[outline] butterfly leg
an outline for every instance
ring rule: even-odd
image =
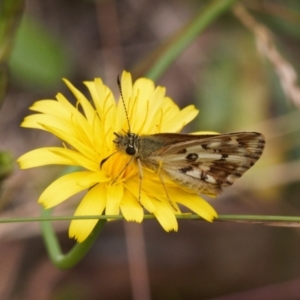
[[[158,175],[164,189],[168,200],[170,203],[170,204],[175,211],[178,212],[178,210],[175,206],[169,195],[166,187],[160,172],[158,172]]]
[[[119,178],[125,170],[127,167],[132,161],[135,157],[132,157],[125,165],[116,177],[112,180],[112,184],[114,184]]]
[[[138,165],[139,175],[139,186],[138,201],[140,205],[142,205],[141,202],[141,195],[142,185],[143,175],[141,162],[139,158],[137,158]]]

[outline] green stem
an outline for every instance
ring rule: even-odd
[[[8,78],[7,61],[11,52],[13,42],[15,37],[17,26],[19,23],[22,13],[24,5],[24,0],[1,0],[0,3],[0,108],[7,90],[8,82]]]
[[[50,210],[46,210],[46,212],[43,212],[41,217],[34,217],[12,218],[0,218],[0,224],[5,223],[19,223],[42,222],[58,221],[81,220],[89,220],[94,219],[105,220],[109,219],[120,220],[124,220],[124,217],[121,215],[104,215],[70,216],[51,216],[49,213],[45,214]],[[213,221],[243,221],[282,222],[289,222],[291,223],[296,222],[300,224],[300,216],[288,216],[266,215],[220,215]],[[196,214],[186,213],[184,214],[176,215],[176,218],[179,219],[193,220],[206,221]],[[156,217],[152,214],[145,214],[143,219],[155,219]]]
[[[107,220],[99,220],[97,224],[92,232],[84,242],[80,243],[76,243],[73,247],[67,254],[63,254],[56,235],[50,221],[43,221],[41,224],[44,241],[46,247],[51,260],[55,266],[61,269],[67,269],[72,267],[78,263],[85,255],[89,250],[94,243]],[[42,216],[48,218],[51,214],[52,210],[43,209]]]
[[[296,224],[296,222],[300,228],[300,217],[298,216],[287,216],[265,215],[218,215],[218,217],[213,221],[236,221],[254,223],[258,222],[265,223],[277,223],[279,227],[281,223],[292,224]],[[187,214],[177,215],[175,216],[179,219],[189,219],[202,220],[204,221],[199,215],[186,213]],[[146,218],[149,215],[145,215]]]
[[[58,221],[81,220],[92,220],[97,219],[105,221],[109,219],[120,220],[124,220],[124,217],[121,215],[104,215],[96,216],[98,215],[88,216],[57,216],[53,217],[47,210],[43,212],[41,217],[19,218],[0,218],[0,223],[19,223],[42,222]],[[282,216],[260,215],[219,215],[214,221],[251,221],[258,221],[262,223],[272,222],[276,222],[280,225],[280,222],[293,224],[294,223],[298,223],[300,226],[300,217],[290,216]],[[195,214],[186,213],[184,214],[176,215],[177,219],[193,220],[206,221],[199,216]],[[144,220],[155,219],[155,216],[151,214],[144,214]]]
[[[222,14],[229,10],[238,0],[213,0],[208,5],[201,9],[197,15],[184,27],[149,56],[148,59],[138,66],[134,72],[137,77],[144,75],[153,80],[157,80],[162,74],[178,57],[198,36],[202,32]]]

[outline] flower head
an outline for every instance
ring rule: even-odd
[[[21,126],[44,130],[53,134],[63,141],[63,147],[50,147],[35,149],[21,156],[18,160],[21,169],[53,164],[83,167],[82,170],[62,176],[49,185],[40,196],[39,201],[45,208],[50,208],[55,206],[81,191],[88,190],[76,210],[75,216],[92,215],[117,215],[122,214],[126,220],[139,222],[143,221],[144,209],[153,214],[166,231],[178,229],[176,214],[180,213],[179,202],[210,222],[216,216],[216,212],[207,202],[197,195],[188,191],[167,178],[162,183],[158,173],[142,165],[142,175],[137,161],[134,159],[129,163],[131,157],[120,151],[116,151],[115,133],[125,132],[131,132],[137,135],[151,135],[157,133],[165,133],[178,132],[198,114],[197,110],[191,105],[181,110],[170,98],[165,96],[165,88],[159,86],[155,87],[152,81],[145,78],[141,78],[132,83],[131,74],[124,71],[121,77],[121,87],[124,103],[120,100],[116,102],[110,89],[98,77],[93,81],[85,82],[91,96],[91,102],[67,80],[64,81],[78,101],[75,107],[61,94],[57,94],[56,100],[41,100],[34,103],[30,109],[38,113],[25,118]],[[69,230],[69,235],[81,243],[91,233],[98,220],[72,220]]]

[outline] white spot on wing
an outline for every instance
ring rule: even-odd
[[[234,182],[237,178],[238,177],[232,174],[228,176],[227,177],[227,181],[231,183],[235,183]]]
[[[202,171],[197,169],[194,169],[190,171],[187,171],[185,174],[195,178],[197,178],[201,179],[202,173]]]
[[[205,179],[206,182],[214,184],[216,183],[216,181],[214,177],[210,175],[206,174]]]
[[[201,153],[201,155],[200,155],[198,160],[205,159],[214,160],[218,160],[222,158],[222,155],[221,154],[211,153],[203,153],[205,152]]]
[[[220,148],[221,144],[221,142],[211,142],[207,144],[207,147],[210,148]]]

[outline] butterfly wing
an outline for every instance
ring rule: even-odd
[[[152,162],[157,165],[161,164],[161,169],[175,181],[193,191],[211,195],[215,195],[221,192],[222,188],[232,185],[236,179],[242,176],[244,172],[251,168],[260,157],[264,148],[265,140],[262,134],[254,132],[240,132],[225,134],[201,136],[203,135],[181,135],[180,139],[178,134],[159,134],[160,138],[167,141],[167,145],[152,152],[149,158]],[[173,138],[174,143],[170,142]]]

